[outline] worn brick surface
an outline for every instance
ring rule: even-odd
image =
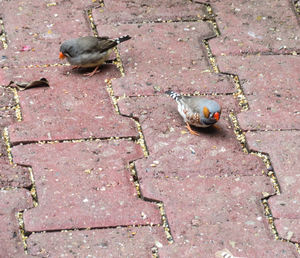
[[[0,87],[0,109],[4,107],[11,107],[15,105],[16,104],[15,102],[14,95],[11,89],[9,89],[4,87]],[[0,76],[0,85],[1,83],[1,74]]]
[[[1,243],[0,248],[0,257],[24,257],[24,248],[22,240],[20,234],[18,220],[16,216],[18,211],[24,210],[24,209],[32,207],[32,199],[28,190],[21,189],[15,190],[7,190],[9,191],[1,190],[0,193],[0,239]]]
[[[3,1],[0,13],[3,19],[9,47],[0,54],[7,57],[0,65],[16,66],[38,64],[58,63],[58,58],[59,46],[63,41],[70,38],[88,35],[92,35],[88,22],[84,16],[83,1],[76,1],[76,3],[70,1],[50,2],[42,2],[38,0],[32,0],[28,1]],[[29,46],[29,50],[22,51],[25,46]],[[86,2],[84,6],[88,6],[91,2]],[[56,3],[49,6],[50,3]]]
[[[300,59],[296,56],[266,56],[257,55],[244,57],[230,56],[221,56],[217,58],[217,63],[221,71],[227,73],[233,73],[238,75],[248,100],[250,109],[249,111],[240,113],[238,117],[241,128],[245,130],[257,130],[292,129],[300,129],[300,101],[299,97],[300,79],[299,75]]]
[[[30,231],[37,231],[79,228],[89,228],[110,227],[126,225],[143,225],[151,223],[160,224],[160,214],[156,204],[143,201],[138,198],[134,185],[131,179],[130,171],[126,168],[129,161],[143,157],[140,146],[132,142],[126,141],[99,141],[97,142],[63,143],[54,144],[17,146],[13,148],[14,163],[32,165],[37,192],[39,206],[24,213],[25,230]]]
[[[209,73],[209,67],[206,55],[206,51],[200,40],[209,37],[213,34],[211,26],[204,22],[188,23],[165,23],[143,24],[129,24],[114,26],[102,25],[98,26],[98,33],[111,36],[129,34],[133,38],[125,44],[121,44],[119,48],[125,72],[125,76],[112,81],[112,84],[115,95],[120,96],[125,94],[129,96],[140,95],[152,95],[163,92],[169,88],[183,92],[193,92],[198,91],[204,93],[228,93],[236,91],[233,85],[226,76],[213,74]]]
[[[250,132],[246,134],[248,144],[251,149],[267,153],[270,155],[271,162],[279,182],[282,193],[280,196],[274,196],[269,199],[269,202],[274,218],[279,220],[275,220],[275,225],[280,224],[281,226],[277,228],[279,233],[282,237],[286,237],[288,231],[293,232],[292,236],[292,240],[299,241],[300,237],[299,229],[294,227],[295,224],[300,223],[299,199],[300,194],[299,189],[300,177],[299,170],[300,172],[299,161],[299,150],[300,144],[299,139],[300,133],[297,131],[286,131],[278,132],[274,132]]]
[[[1,110],[0,108],[0,128],[3,128],[9,125],[10,124],[14,123],[16,121],[15,112],[13,109],[3,109]]]
[[[230,109],[239,112],[231,97],[218,97],[223,106],[222,117],[217,125],[220,129],[200,129],[201,137],[189,135],[184,128],[184,124],[177,111],[177,104],[167,97],[160,97],[133,98],[120,100],[119,105],[121,113],[138,117],[142,127],[149,153],[149,157],[135,162],[142,195],[147,198],[163,201],[169,224],[176,244],[160,251],[161,257],[171,257],[180,250],[189,257],[193,257],[193,250],[206,253],[210,257],[230,244],[235,245],[235,250],[239,250],[239,255],[243,254],[265,257],[277,254],[296,257],[296,253],[292,246],[278,245],[271,252],[270,247],[274,245],[273,239],[263,215],[263,211],[260,201],[263,192],[272,194],[274,190],[268,178],[260,175],[265,168],[260,159],[252,155],[243,154],[239,145],[236,140],[227,116]],[[232,227],[235,221],[236,227],[232,233],[227,229]],[[254,234],[255,238],[250,238],[248,234]],[[260,246],[268,241],[264,248]],[[224,230],[224,234],[217,234]]]
[[[164,231],[163,231],[162,227],[133,227],[129,228],[124,228],[104,229],[84,231],[55,232],[53,233],[39,233],[31,235],[27,241],[29,254],[40,256],[76,256],[87,257],[89,256],[98,257],[152,257],[152,253],[151,249],[157,245],[160,246],[167,245]]]
[[[104,1],[104,7],[99,9],[93,9],[93,16],[97,24],[104,24],[135,23],[139,23],[155,21],[168,21],[193,20],[197,20],[206,16],[207,16],[206,8],[203,4],[186,0],[181,1],[179,0],[166,0],[164,1],[154,0],[150,2],[146,0],[117,0],[113,1]]]
[[[228,116],[228,112],[233,109],[237,113],[239,109],[232,96],[219,96],[216,98],[220,103],[223,108],[221,118],[216,128],[198,129],[202,136],[198,137],[190,135],[185,127],[185,123],[177,111],[177,105],[175,101],[168,96],[160,97],[132,98],[119,101],[119,104],[121,113],[139,118],[142,127],[150,157],[146,160],[137,161],[137,165],[139,169],[147,171],[152,175],[168,175],[178,173],[186,175],[193,174],[198,174],[210,176],[221,175],[221,176],[242,174],[245,175],[260,175],[264,167],[257,157],[250,155],[242,154],[241,147],[235,138]],[[176,169],[183,163],[185,169],[181,170]],[[157,166],[152,161],[159,162]],[[165,165],[169,168],[162,169]]]
[[[212,1],[211,5],[216,16],[216,22],[222,35],[213,39],[209,42],[213,54],[218,56],[223,54],[228,55],[238,55],[242,53],[272,52],[277,53],[285,53],[299,50],[300,31],[291,1],[282,0],[274,1],[263,0],[259,1],[254,0],[248,1],[238,1],[227,0],[223,1]]]
[[[120,136],[136,136],[137,133],[134,121],[124,117],[117,115],[113,108],[109,95],[106,89],[105,79],[119,75],[114,65],[108,65],[103,67],[100,73],[90,78],[85,77],[80,73],[74,71],[66,74],[70,67],[56,67],[8,70],[5,74],[5,81],[11,80],[16,81],[20,81],[20,76],[23,81],[31,82],[39,79],[43,77],[48,79],[50,87],[38,88],[23,91],[19,93],[20,102],[23,118],[22,122],[13,124],[9,128],[11,143],[20,142],[46,140],[59,140],[95,137],[99,138],[103,137]]]
[[[31,182],[29,173],[27,168],[22,167],[14,165],[10,165],[7,158],[6,160],[5,157],[1,157],[0,160],[0,188],[7,187],[27,187],[31,186]]]
[[[186,232],[189,236],[189,238],[183,238],[171,245],[165,246],[159,250],[159,256],[163,258],[170,257],[178,257],[178,253],[182,257],[199,257],[207,258],[216,257],[216,253],[226,248],[236,257],[273,257],[282,258],[299,257],[299,255],[292,244],[274,240],[272,235],[268,231],[268,227],[257,220],[254,220],[247,224],[230,222],[224,224],[208,225],[194,225],[190,230]]]

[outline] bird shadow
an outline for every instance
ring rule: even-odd
[[[222,137],[222,138],[227,135],[228,131],[224,129],[223,125],[219,124],[217,125],[215,124],[209,127],[205,128],[196,127],[191,125],[191,129],[197,133],[198,133],[200,137],[201,135],[205,136]]]

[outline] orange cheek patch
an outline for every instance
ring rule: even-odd
[[[207,107],[204,107],[203,109],[203,113],[206,118],[209,118],[209,115],[210,113]]]

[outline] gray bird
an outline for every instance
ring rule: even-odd
[[[91,76],[94,75],[100,66],[108,59],[111,52],[114,47],[122,42],[129,40],[131,37],[127,35],[119,38],[114,39],[110,39],[107,37],[97,37],[89,36],[72,39],[63,42],[60,48],[59,58],[62,59],[67,58],[68,62],[76,67],[96,67],[91,73],[85,75]]]
[[[191,129],[190,125],[198,127],[208,127],[216,123],[220,119],[221,111],[221,107],[216,101],[196,96],[183,96],[175,92],[169,90],[164,93],[169,95],[174,99],[175,99],[178,105],[178,111],[184,120],[190,133],[195,135],[199,135],[198,133]]]

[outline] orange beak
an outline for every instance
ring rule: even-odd
[[[219,112],[215,112],[217,113],[213,113],[215,114],[213,115],[216,120],[218,121],[220,117],[220,113]]]
[[[61,51],[59,54],[59,58],[62,59],[64,59],[66,57]]]

